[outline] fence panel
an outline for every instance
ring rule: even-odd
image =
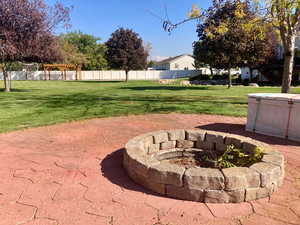
[[[149,80],[170,79],[174,79],[194,76],[199,74],[200,72],[196,70],[185,70],[163,71],[158,71],[152,70],[154,71],[130,71],[128,75],[129,80]],[[114,80],[125,80],[126,76],[125,71],[81,71],[82,76],[82,80],[101,80],[105,81]],[[28,72],[30,71],[10,71],[11,79],[14,80],[30,80],[45,80],[44,71],[34,71]],[[62,73],[59,71],[51,71],[50,80],[62,80]],[[76,80],[76,71],[67,71],[67,80]],[[3,74],[4,73],[0,72],[0,80],[3,80]],[[48,72],[47,74],[47,80],[48,78]]]

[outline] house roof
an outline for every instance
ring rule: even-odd
[[[156,62],[156,63],[154,64],[159,65],[170,63],[173,61],[177,60],[179,58],[184,56],[188,56],[193,57],[192,55],[187,54],[183,54],[178,56],[172,57],[170,57],[164,60]]]

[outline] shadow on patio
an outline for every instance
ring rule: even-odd
[[[208,124],[196,127],[197,128],[207,130],[223,132],[239,135],[246,137],[252,138],[266,143],[268,144],[277,145],[285,145],[300,146],[300,143],[298,142],[287,140],[283,138],[269,136],[251,132],[245,130],[245,125],[240,124],[222,123],[210,123],[212,124]]]
[[[123,188],[134,191],[141,192],[148,194],[164,197],[164,196],[158,194],[145,188],[131,180],[123,166],[123,154],[124,148],[120,149],[119,149],[108,155],[102,160],[100,164],[101,168],[102,175],[105,177],[114,184],[115,184]]]

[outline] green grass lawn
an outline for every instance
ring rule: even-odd
[[[0,80],[0,132],[4,132],[31,127],[33,127],[89,118],[151,113],[167,113],[171,112],[217,114],[235,116],[246,116],[247,110],[247,94],[259,92],[279,92],[281,89],[270,87],[264,88],[242,87],[235,87],[228,89],[224,86],[198,86],[184,87],[177,85],[161,85],[153,81],[112,82],[80,81],[75,82],[69,81],[14,81],[13,86],[14,90],[10,93],[1,92],[4,83]],[[300,88],[293,88],[292,93],[300,93]]]

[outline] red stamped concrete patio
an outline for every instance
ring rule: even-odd
[[[0,135],[0,225],[24,224],[29,225],[150,225],[191,225],[228,224],[248,225],[252,224],[267,225],[300,224],[300,143],[249,133],[244,131],[245,118],[236,118],[219,116],[168,114],[97,119],[26,130]],[[122,149],[127,141],[131,138],[142,133],[161,129],[182,128],[196,128],[223,131],[251,137],[271,144],[285,155],[287,161],[286,166],[286,177],[283,187],[269,198],[248,203],[236,204],[204,204],[165,198],[148,191],[132,182],[122,168]]]

